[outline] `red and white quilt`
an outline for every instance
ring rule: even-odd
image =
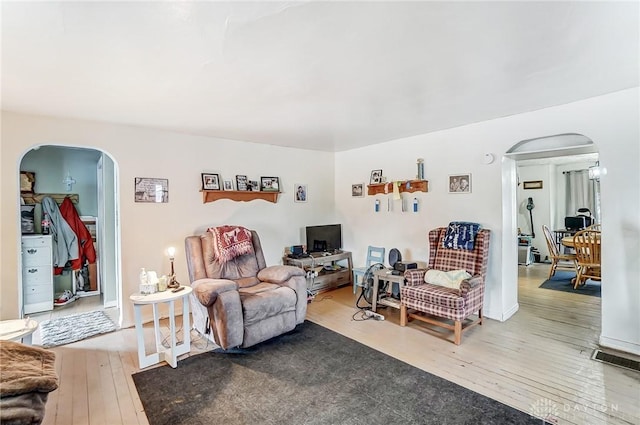
[[[251,231],[243,227],[226,225],[224,226],[213,227],[208,229],[213,235],[214,252],[219,262],[225,263],[233,259],[238,256],[254,252],[252,241]]]

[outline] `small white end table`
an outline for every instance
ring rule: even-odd
[[[177,357],[190,351],[190,334],[189,303],[188,296],[192,291],[191,286],[181,286],[183,289],[178,292],[174,292],[170,289],[152,294],[145,295],[137,293],[131,295],[130,298],[134,305],[135,326],[137,336],[139,365],[141,369],[158,363],[165,360],[171,367],[177,368]],[[143,305],[152,305],[153,309],[155,342],[156,348],[156,352],[148,355],[146,353],[144,339],[144,333],[141,310]],[[158,311],[158,305],[161,303],[168,303],[169,309],[170,346],[166,349],[162,344]],[[175,301],[182,298],[183,308],[182,324],[183,332],[183,342],[177,345],[175,315]]]
[[[38,326],[38,322],[29,318],[23,318],[25,319],[5,320],[0,322],[0,340],[20,341],[28,345],[32,345],[32,335]]]

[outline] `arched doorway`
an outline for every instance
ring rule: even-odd
[[[42,233],[41,222],[43,215],[41,201],[45,196],[55,200],[58,204],[67,197],[71,200],[76,211],[94,237],[93,241],[97,255],[97,260],[91,269],[89,264],[81,270],[71,271],[64,270],[59,275],[55,275],[52,283],[55,299],[68,290],[72,295],[72,302],[55,304],[52,311],[59,315],[67,315],[77,312],[73,302],[85,298],[82,310],[86,311],[88,304],[90,309],[109,309],[111,318],[119,324],[123,321],[120,309],[121,277],[120,266],[120,232],[118,216],[118,174],[117,165],[109,153],[96,149],[63,145],[39,145],[26,152],[20,160],[20,174],[29,172],[34,181],[31,193],[18,193],[18,203],[32,206],[33,228],[22,228],[22,236]],[[19,272],[19,300],[23,315],[28,314],[32,316],[41,312],[30,313],[24,306],[26,302],[21,272]]]
[[[568,133],[520,141],[507,151],[503,159],[502,168],[502,195],[503,225],[502,244],[504,248],[502,252],[502,266],[503,298],[504,306],[514,306],[504,312],[502,320],[506,320],[518,310],[518,222],[519,205],[517,193],[518,181],[517,166],[519,162],[527,160],[538,160],[576,156],[582,156],[598,153],[597,147],[592,140],[582,134]]]

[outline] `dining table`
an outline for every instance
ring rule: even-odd
[[[573,248],[575,248],[574,243],[573,236],[566,236],[561,239],[561,244],[566,247]],[[596,240],[599,245],[600,242],[600,238],[597,238]]]

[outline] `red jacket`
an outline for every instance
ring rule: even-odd
[[[85,262],[92,263],[96,263],[96,252],[90,232],[80,218],[72,202],[69,197],[66,197],[60,206],[60,212],[65,221],[67,222],[78,238],[79,255],[77,260],[71,260],[71,267],[73,270],[77,270],[81,269]],[[61,270],[63,269],[57,267],[55,271]]]

